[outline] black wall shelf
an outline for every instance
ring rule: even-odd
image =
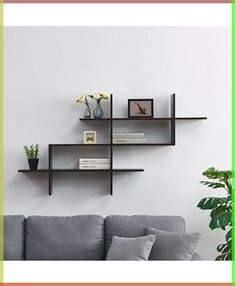
[[[142,172],[145,170],[143,169],[138,168],[133,169],[123,168],[121,169],[87,169],[51,169],[52,170],[46,169],[40,169],[36,170],[22,169],[18,170],[18,172],[23,173],[41,173],[46,172],[44,173],[53,172],[111,172],[109,171],[116,172]]]
[[[176,118],[168,117],[157,117],[153,118],[111,118],[103,118],[99,119],[89,118],[90,119],[84,118],[80,118],[81,121],[112,121],[110,120],[117,121],[155,121],[174,120],[205,120],[208,118],[206,117],[174,117]]]
[[[176,121],[193,120],[206,120],[208,117],[175,117],[175,94],[171,94],[170,113],[170,117],[141,118],[125,118],[113,117],[113,97],[111,93],[110,98],[110,111],[109,118],[103,118],[99,119],[89,118],[91,119],[79,118],[83,122],[108,122],[109,126],[109,134],[108,143],[94,144],[71,144],[67,143],[63,144],[48,144],[48,169],[40,169],[36,170],[22,169],[17,171],[20,173],[45,173],[48,175],[49,187],[49,195],[52,195],[53,191],[53,173],[72,172],[98,172],[96,173],[103,172],[108,173],[110,182],[110,195],[113,195],[113,174],[119,172],[142,172],[145,170],[141,168],[113,168],[113,149],[117,147],[123,147],[127,146],[131,147],[140,146],[138,147],[144,146],[148,147],[155,146],[175,146],[175,135]],[[113,125],[113,121],[168,121],[170,128],[170,135],[169,142],[159,143],[159,142],[131,144],[129,143],[122,144],[112,143]],[[105,147],[109,148],[110,154],[110,169],[74,169],[57,169],[53,168],[53,149],[57,147],[84,147],[88,148],[101,147]]]

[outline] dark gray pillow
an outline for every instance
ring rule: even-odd
[[[178,233],[163,231],[150,227],[146,228],[146,235],[156,235],[156,242],[155,242],[150,255],[149,260],[191,260],[195,249],[200,237],[201,233]]]
[[[148,235],[148,236],[133,238],[126,238],[114,236],[113,235],[112,240],[107,256],[107,260],[148,260],[152,247],[155,241],[155,235]]]

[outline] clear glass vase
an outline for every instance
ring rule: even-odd
[[[90,118],[91,117],[91,113],[90,108],[88,103],[85,104],[84,118]]]
[[[95,109],[93,111],[93,117],[96,119],[101,119],[103,116],[103,112],[102,108],[100,104],[100,100],[97,100],[97,103]]]

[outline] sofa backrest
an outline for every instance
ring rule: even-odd
[[[3,224],[4,230],[4,260],[23,260],[24,258],[24,249],[25,227],[25,217],[21,215],[9,215],[5,216],[4,217],[4,226]]]
[[[80,215],[76,216],[65,217],[47,216],[29,216],[26,221],[25,259],[28,260],[99,260],[104,258],[104,220],[101,216],[93,215]]]
[[[182,233],[185,232],[185,223],[183,218],[179,216],[160,216],[138,215],[131,216],[115,215],[108,216],[104,221],[103,217],[95,215],[82,215],[65,217],[49,216],[30,216],[26,219],[22,215],[12,216],[4,216],[4,260],[97,260],[104,260],[113,236],[130,237],[145,236],[146,227],[150,226],[162,230]]]
[[[157,229],[166,231],[184,233],[185,231],[185,222],[183,217],[177,216],[160,216],[138,215],[131,216],[117,215],[112,215],[105,218],[105,253],[107,254],[113,236],[128,237],[134,237],[145,236],[146,228],[150,226]]]

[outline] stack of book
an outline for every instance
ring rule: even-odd
[[[114,133],[113,136],[113,144],[142,144],[147,143],[147,139],[145,137],[144,133],[130,133],[127,132],[123,133]]]
[[[110,158],[79,158],[79,169],[110,169]]]

